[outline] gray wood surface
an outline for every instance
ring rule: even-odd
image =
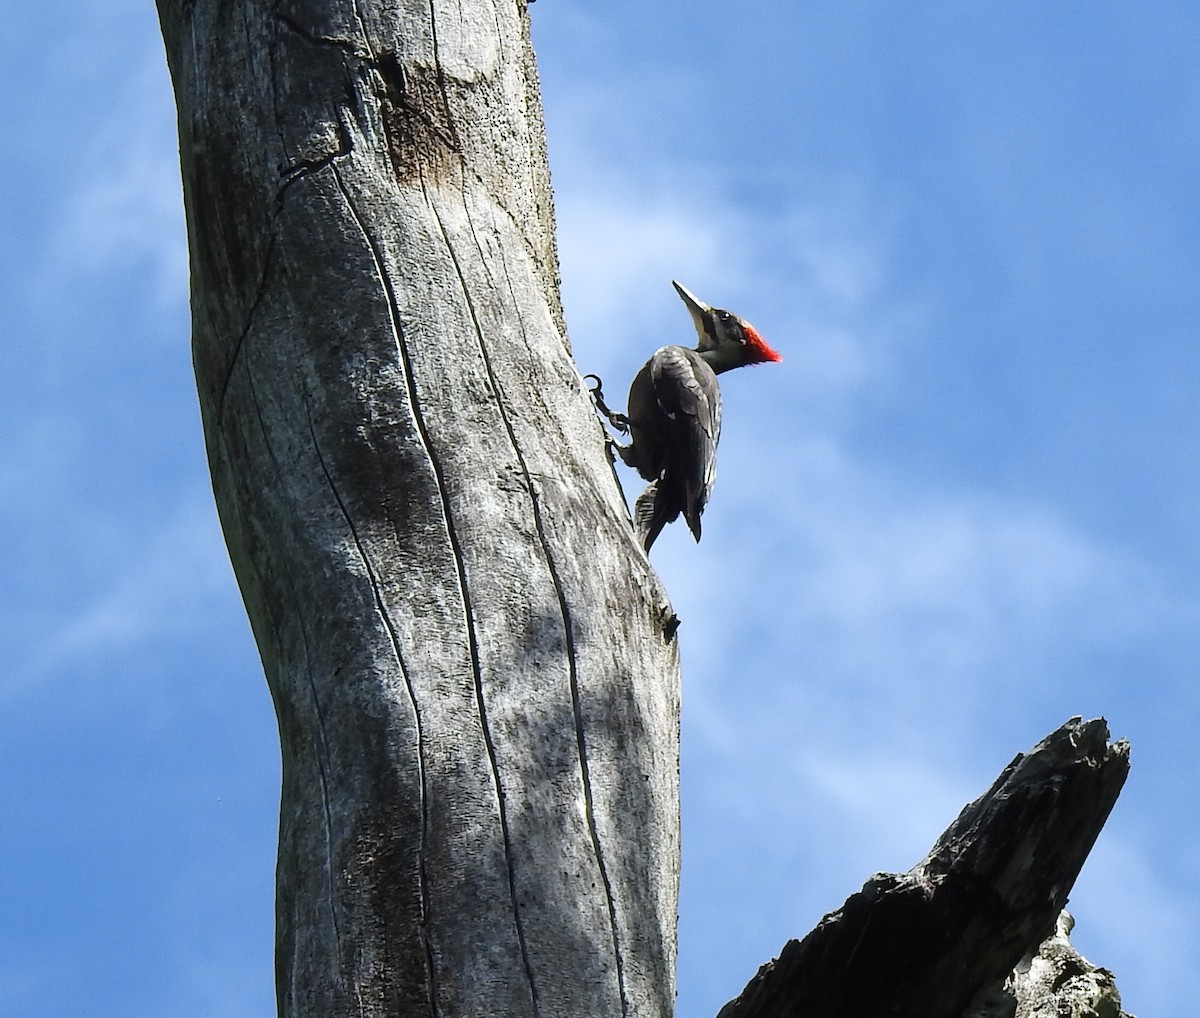
[[[552,206],[536,74],[523,3],[350,0],[158,0],[177,103],[192,273],[193,353],[216,502],[279,718],[283,763],[278,890],[277,983],[283,1016],[647,1015],[673,1012],[678,866],[678,657],[667,599],[636,544],[590,403],[569,353],[558,294]]]

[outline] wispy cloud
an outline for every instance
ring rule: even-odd
[[[95,124],[91,135],[77,139],[79,154],[71,179],[75,185],[61,203],[46,238],[41,275],[41,288],[61,291],[65,276],[78,286],[81,281],[98,281],[137,269],[148,284],[146,291],[160,307],[187,298],[187,259],[175,123],[161,57],[143,58],[139,67],[121,82],[121,94],[114,104],[121,114]]]
[[[819,203],[786,194],[774,219],[739,204],[717,182],[697,180],[685,166],[648,173],[650,180],[673,179],[674,189],[630,185],[627,171],[568,148],[559,203],[566,298],[578,356],[586,369],[610,373],[610,396],[620,399],[620,385],[657,344],[688,339],[688,324],[667,284],[679,275],[701,292],[704,283],[763,307],[763,323],[795,340],[784,367],[730,382],[717,490],[705,530],[721,537],[707,544],[699,567],[689,541],[666,535],[654,553],[685,621],[721,614],[721,625],[687,633],[695,656],[728,668],[749,640],[758,659],[774,653],[793,670],[802,663],[821,680],[874,688],[896,710],[913,686],[967,708],[987,701],[1006,672],[1009,692],[1038,685],[1069,658],[1176,627],[1199,614],[1191,595],[1174,591],[1134,554],[1082,530],[1067,513],[1033,495],[956,481],[929,463],[909,471],[865,458],[853,443],[856,407],[895,385],[908,352],[921,346],[936,311],[936,295],[904,293],[893,283],[889,209],[853,184],[825,190]],[[770,617],[774,634],[758,640],[757,619]],[[697,197],[712,213],[697,219],[689,209]],[[973,675],[973,696],[960,688]]]
[[[873,213],[869,199],[854,188],[823,192],[818,202],[796,194],[785,195],[775,213],[738,204],[719,181],[706,179],[683,166],[633,182],[626,170],[568,149],[563,158],[569,166],[556,196],[564,295],[574,348],[584,370],[628,377],[653,349],[668,342],[693,343],[692,327],[669,283],[675,277],[712,303],[743,313],[785,354],[789,408],[832,424],[844,423],[853,397],[868,388],[888,385],[900,350],[919,336],[930,313],[927,298],[900,294],[888,288],[889,239],[886,212]]]
[[[148,529],[131,526],[114,530],[110,520],[106,547],[92,549],[106,558],[103,563],[90,562],[81,572],[95,573],[104,578],[74,611],[57,610],[48,628],[40,625],[22,639],[10,634],[9,640],[23,645],[23,664],[8,675],[0,689],[0,695],[14,695],[55,677],[72,664],[117,653],[127,653],[150,641],[198,634],[219,614],[223,619],[230,602],[231,582],[230,568],[210,498],[198,492],[185,496],[171,511]]]
[[[1195,946],[1200,940],[1200,924],[1194,906],[1195,881],[1170,879],[1150,863],[1147,852],[1106,830],[1093,849],[1068,906],[1078,921],[1072,940],[1087,958],[1114,971],[1122,992],[1124,1009],[1135,1014],[1171,1014],[1180,971],[1191,971],[1195,961]]]
[[[699,550],[685,533],[665,533],[653,556],[683,622],[686,832],[684,957],[690,1001],[730,990],[787,937],[803,933],[812,910],[837,906],[872,870],[913,866],[964,804],[982,793],[1009,758],[1079,710],[1119,708],[1121,691],[1097,689],[1096,662],[1183,641],[1200,619],[1200,593],[1163,574],[1113,534],[1096,533],[1041,491],[1015,490],[983,472],[969,479],[946,464],[878,459],[856,441],[865,406],[894,395],[943,313],[938,294],[900,289],[887,204],[850,180],[805,193],[781,188],[773,217],[738,200],[732,187],[683,165],[611,167],[600,153],[567,147],[555,153],[565,293],[576,352],[585,370],[608,372],[611,397],[657,344],[691,339],[667,282],[673,277],[751,317],[786,355],[785,365],[729,382],[718,485]],[[1133,917],[1138,929],[1158,929],[1155,908],[1169,896],[1153,877],[1149,850],[1115,847],[1122,865],[1106,865],[1103,847],[1088,871],[1104,873],[1078,892],[1099,907],[1077,907],[1101,944],[1094,959],[1142,986],[1164,978],[1173,967],[1122,952],[1111,916]],[[1188,946],[1197,936],[1179,908],[1164,908],[1164,923]]]
[[[114,150],[97,159],[92,172],[82,182],[79,190],[68,199],[49,240],[46,256],[47,272],[53,272],[54,283],[61,286],[63,272],[96,280],[137,269],[145,273],[149,294],[158,307],[186,299],[188,273],[178,161],[172,152],[160,144],[166,134],[155,137],[131,139],[129,146],[113,145]]]
[[[51,40],[43,59],[31,71],[43,78],[47,107],[27,138],[28,150],[42,153],[38,171],[29,171],[30,208],[47,218],[29,232],[28,284],[22,288],[55,308],[63,304],[63,291],[86,292],[90,285],[108,286],[135,273],[141,281],[140,300],[158,306],[187,299],[187,269],[174,105],[153,9],[123,0],[110,1],[83,12],[68,30]]]

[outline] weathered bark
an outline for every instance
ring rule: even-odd
[[[1122,1010],[1122,1003],[1112,972],[1092,964],[1078,953],[1068,939],[1075,920],[1064,910],[1058,917],[1055,932],[1021,961],[1003,984],[982,991],[963,1014],[962,1018],[1134,1018]]]
[[[906,874],[877,874],[801,941],[789,941],[777,959],[763,967],[738,998],[722,1009],[719,1018],[958,1018],[982,989],[999,983],[1050,934],[1087,855],[1106,820],[1128,773],[1128,744],[1109,744],[1105,722],[1075,718],[1009,765],[986,794],[965,808],[923,861]]]
[[[670,1015],[673,1006],[678,857],[678,663],[665,596],[637,547],[563,330],[540,102],[524,4],[516,0],[158,0],[176,96],[192,271],[193,351],[216,503],[278,713],[283,759],[278,889],[277,981],[281,1015]]]

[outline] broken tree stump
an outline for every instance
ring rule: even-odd
[[[788,941],[778,958],[762,967],[739,997],[722,1008],[718,1018],[958,1018],[981,989],[999,983],[1052,932],[1080,869],[1106,820],[1129,772],[1129,746],[1124,740],[1110,744],[1105,720],[1073,718],[1027,753],[1016,756],[984,796],[967,806],[918,865],[905,874],[877,874],[802,940]]]

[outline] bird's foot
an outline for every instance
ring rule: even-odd
[[[595,380],[595,388],[589,386],[588,389],[597,410],[615,430],[622,434],[629,434],[630,426],[628,417],[609,408],[604,399],[602,389],[602,380],[595,374],[584,375],[584,381]]]

